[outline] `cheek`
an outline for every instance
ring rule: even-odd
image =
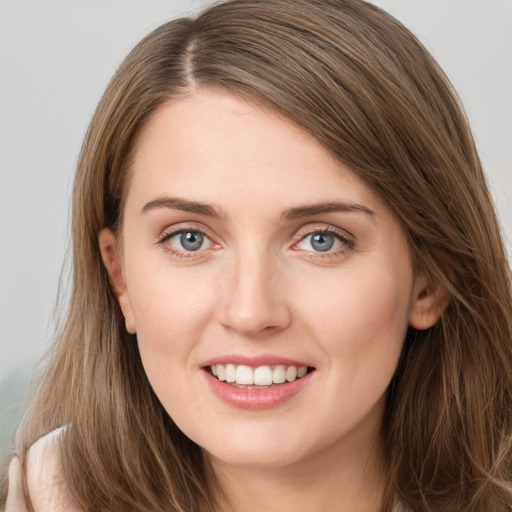
[[[187,371],[191,365],[190,354],[201,338],[201,334],[211,315],[213,300],[211,290],[198,286],[206,277],[194,276],[187,272],[168,270],[160,264],[153,268],[148,264],[137,267],[144,270],[132,273],[129,281],[129,293],[134,315],[139,349],[148,377],[152,380],[159,375],[167,380],[178,372]]]
[[[344,280],[339,280],[339,285],[317,294],[309,294],[309,307],[304,308],[304,328],[315,341],[323,353],[322,366],[325,377],[322,399],[324,404],[323,414],[319,413],[316,420],[318,428],[327,428],[328,436],[335,440],[341,429],[348,432],[366,418],[370,419],[369,425],[379,424],[383,411],[385,395],[398,364],[408,324],[408,287],[377,274],[371,276],[367,274],[351,280],[346,275]]]
[[[199,413],[196,402],[192,398],[192,391],[188,384],[197,370],[197,359],[194,355],[196,348],[200,343],[205,324],[208,320],[210,312],[208,293],[200,293],[193,285],[191,279],[182,279],[179,274],[166,276],[162,269],[155,272],[147,267],[137,280],[132,281],[131,297],[135,318],[138,344],[142,362],[148,379],[155,393],[166,410],[178,424],[184,423],[183,418],[196,417]]]
[[[364,274],[348,273],[321,286],[316,286],[301,300],[304,305],[302,316],[306,321],[315,338],[329,357],[331,365],[339,365],[344,373],[351,372],[355,375],[361,368],[389,373],[391,367],[393,372],[400,354],[407,328],[412,277],[408,276],[402,280],[397,280],[396,276],[381,270],[377,272],[365,272]]]

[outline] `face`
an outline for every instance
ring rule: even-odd
[[[175,423],[216,461],[247,467],[281,467],[326,454],[354,449],[363,450],[375,443],[382,415],[385,393],[397,365],[408,323],[422,329],[435,320],[425,312],[425,279],[414,276],[403,232],[385,203],[350,171],[334,159],[315,139],[271,112],[226,94],[203,90],[167,103],[150,121],[137,141],[124,214],[121,261],[115,255],[113,234],[105,230],[99,235],[102,253],[130,332],[136,333],[144,367],[154,391]]]

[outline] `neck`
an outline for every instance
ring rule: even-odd
[[[225,512],[246,512],[254,510],[269,512],[292,512],[303,511],[314,512],[324,510],[332,512],[378,512],[381,507],[384,485],[384,478],[378,445],[364,447],[358,440],[345,439],[344,442],[332,444],[296,462],[276,468],[239,467],[228,465],[210,455],[209,460],[216,479],[217,488],[222,490],[217,494],[218,510]]]

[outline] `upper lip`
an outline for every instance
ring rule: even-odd
[[[209,359],[200,365],[202,367],[206,367],[218,364],[225,364],[244,365],[252,367],[279,365],[302,367],[311,367],[312,365],[306,362],[271,354],[265,354],[254,356],[247,356],[239,354],[227,354]]]

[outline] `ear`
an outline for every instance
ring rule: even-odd
[[[130,334],[135,334],[136,330],[134,317],[131,303],[124,277],[122,273],[122,269],[116,249],[115,236],[110,229],[106,228],[98,234],[99,246],[103,263],[107,271],[113,292],[117,299],[125,319],[126,329]]]
[[[424,330],[430,328],[437,322],[448,303],[449,299],[446,291],[440,284],[422,275],[420,275],[415,278],[411,305],[409,313],[409,325],[418,330]]]

